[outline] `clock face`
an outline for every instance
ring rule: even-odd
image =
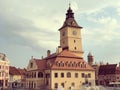
[[[73,31],[73,35],[77,35],[77,32],[75,31]]]

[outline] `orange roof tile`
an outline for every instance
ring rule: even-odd
[[[38,69],[45,69],[46,67],[46,60],[34,59],[37,65]]]
[[[56,69],[61,70],[59,69],[67,70],[65,69],[69,70],[67,69],[72,70],[95,70],[93,68],[86,63],[83,59],[84,58],[82,58],[78,56],[77,56],[71,52],[66,50],[63,50],[61,53],[57,54],[58,53],[51,54],[51,55],[47,57],[42,60],[38,59],[34,59],[37,65],[38,69],[51,69],[49,68],[54,69]],[[48,64],[49,63],[52,65],[48,66]]]
[[[93,68],[86,63],[83,59],[84,58],[82,58],[78,56],[77,56],[71,52],[66,50],[63,51],[59,54],[57,56],[54,61],[52,66],[51,69],[56,69],[69,70],[67,69],[72,70],[95,70]]]
[[[26,71],[25,67],[24,69],[22,69],[18,68],[18,72],[19,71],[21,75],[25,75]]]
[[[73,58],[61,57],[57,57],[52,67],[52,69],[60,69],[69,70],[67,69],[72,70],[95,70],[93,68],[86,63],[83,59]]]

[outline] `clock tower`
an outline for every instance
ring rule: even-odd
[[[68,9],[66,14],[66,18],[62,27],[59,29],[60,33],[60,45],[64,51],[65,49],[72,52],[81,57],[82,57],[83,53],[82,49],[82,45],[81,32],[82,27],[78,25],[74,18],[74,14],[70,6],[69,5],[69,9]]]

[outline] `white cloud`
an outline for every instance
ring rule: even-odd
[[[58,46],[59,40],[59,32],[58,30],[62,25],[65,19],[65,14],[68,7],[69,2],[66,0],[59,0],[61,1],[54,0],[51,2],[50,0],[46,1],[38,0],[1,0],[0,5],[0,17],[1,21],[0,22],[0,32],[1,30],[0,36],[3,40],[0,39],[1,42],[4,42],[1,44],[7,43],[6,45],[2,45],[7,48],[8,48],[8,42],[11,47],[13,47],[13,45],[18,45],[22,48],[23,47],[28,47],[27,50],[28,50],[27,54],[31,52],[41,51],[39,53],[43,54],[45,49],[54,49]],[[83,21],[78,22],[78,23],[85,22],[83,23],[82,23],[86,30],[82,30],[85,31],[81,34],[84,34],[83,37],[84,46],[86,51],[92,50],[93,51],[97,54],[97,59],[101,59],[99,58],[106,56],[107,59],[107,54],[109,50],[114,53],[109,54],[114,55],[120,53],[119,51],[117,52],[113,51],[115,50],[117,51],[119,46],[120,46],[119,40],[120,40],[119,36],[120,36],[119,31],[120,27],[119,25],[120,23],[118,17],[114,16],[110,16],[112,15],[112,13],[108,16],[99,16],[98,17],[99,13],[103,13],[107,11],[103,10],[108,7],[114,7],[120,15],[120,11],[119,7],[120,5],[120,1],[118,0],[89,0],[71,0],[71,7],[77,16],[77,17],[81,18],[81,15],[83,15],[85,20]],[[26,54],[26,52],[25,50],[25,55],[22,57],[23,61]],[[15,54],[19,52],[15,49]],[[33,48],[30,51],[29,48]],[[2,50],[0,51],[6,51],[4,50],[6,49]],[[14,48],[17,49],[18,49],[18,47]],[[11,48],[10,51],[8,52],[11,52]],[[96,26],[98,25],[99,27]]]
[[[118,28],[119,24],[115,18],[107,17],[101,17],[103,18],[99,18],[98,21],[98,22],[106,27],[104,28],[109,30],[110,29],[114,29]]]
[[[120,6],[118,9],[117,7],[117,12],[120,17]]]

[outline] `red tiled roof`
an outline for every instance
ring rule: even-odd
[[[63,51],[59,54],[57,56],[57,58],[56,58],[52,67],[52,69],[56,69],[69,70],[95,70],[90,66],[80,57],[76,55],[69,51],[65,50]]]
[[[10,66],[9,69],[9,74],[12,75],[20,75],[20,73],[16,67],[12,66]]]
[[[117,64],[108,64],[106,65],[101,65],[99,68],[99,70],[98,75],[102,75],[111,74],[115,74],[116,72],[116,70]]]
[[[56,69],[69,70],[95,70],[93,68],[86,63],[83,59],[71,58],[58,57],[58,59],[57,57],[52,67],[52,69]]]
[[[38,69],[45,69],[46,67],[46,60],[34,59],[37,65]]]
[[[57,54],[56,53],[52,54],[51,55],[47,57],[42,60],[38,59],[34,59],[37,65],[38,69],[51,69],[49,68],[53,69],[56,69],[61,70],[59,69],[66,70],[66,69],[73,70],[95,70],[85,62],[81,57],[77,56],[71,52],[66,50],[62,51],[61,53]],[[48,65],[49,64],[51,65]],[[65,65],[62,65],[63,64]]]
[[[19,71],[21,75],[25,75],[26,71],[25,67],[24,69],[22,69],[18,68],[17,70]]]

